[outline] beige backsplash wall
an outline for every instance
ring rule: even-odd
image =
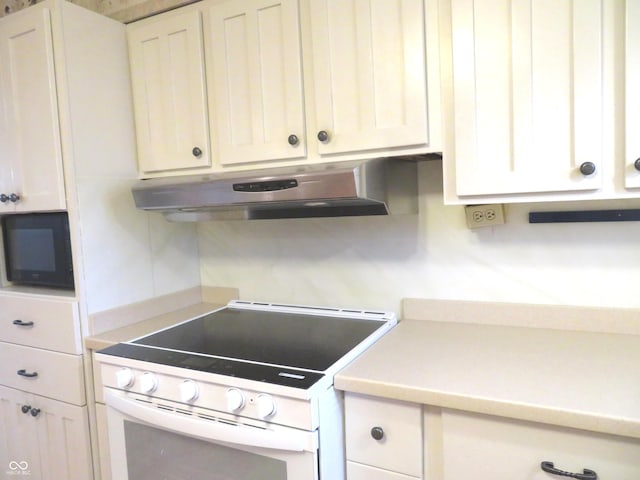
[[[242,299],[399,310],[402,297],[414,297],[596,306],[640,307],[637,288],[640,278],[640,222],[528,225],[528,211],[554,208],[577,209],[600,208],[640,208],[640,201],[592,203],[507,205],[507,225],[472,231],[466,228],[463,206],[443,206],[441,163],[437,162],[420,163],[420,215],[403,217],[282,220],[243,222],[207,222],[198,225],[202,280],[205,285],[231,285],[239,288]]]

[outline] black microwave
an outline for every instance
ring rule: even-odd
[[[52,287],[66,289],[74,289],[74,279],[68,217],[66,212],[19,214],[3,216],[1,220],[4,250],[4,256],[7,280],[14,284]]]

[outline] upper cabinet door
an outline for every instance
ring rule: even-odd
[[[139,163],[141,173],[208,167],[211,163],[209,137],[201,13],[197,10],[192,9],[178,14],[168,15],[129,25],[128,34]]]
[[[640,17],[640,0],[627,0],[626,5],[626,106],[626,151],[625,184],[627,188],[640,187],[640,26],[637,21]]]
[[[62,210],[66,207],[58,110],[50,17],[50,11],[46,8],[36,8],[25,9],[4,19],[0,24],[0,102],[3,117],[0,150],[0,194],[15,195],[14,199],[0,203],[0,210],[30,211],[47,210]]]
[[[602,184],[602,93],[603,77],[602,52],[603,8],[601,0],[451,0],[455,149],[445,153],[445,161],[455,161],[456,192],[458,196],[582,190],[600,188]]]
[[[306,156],[298,5],[296,0],[237,0],[210,7],[207,36],[207,48],[210,54],[209,91],[213,93],[211,100],[211,110],[216,112],[212,123],[221,164],[226,165],[277,159],[292,159]]]
[[[320,154],[326,154],[391,148],[399,146],[423,145],[428,143],[424,13],[422,0],[311,0],[310,13],[315,104],[318,150]]]

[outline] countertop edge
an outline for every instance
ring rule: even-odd
[[[595,432],[640,439],[640,423],[632,419],[611,417],[585,412],[568,411],[550,407],[491,399],[458,394],[453,392],[445,392],[404,385],[395,385],[370,381],[344,375],[337,374],[334,380],[334,387],[341,391],[421,404],[436,407],[489,415],[519,420],[530,421],[553,426],[566,427]]]

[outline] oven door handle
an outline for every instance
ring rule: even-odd
[[[234,425],[177,414],[147,406],[142,403],[127,397],[122,392],[105,389],[104,394],[105,404],[119,412],[132,418],[146,423],[152,426],[188,436],[201,438],[207,441],[278,450],[315,452],[317,448],[316,434],[310,432],[302,431],[287,427],[281,427],[284,431],[279,431],[244,425]]]

